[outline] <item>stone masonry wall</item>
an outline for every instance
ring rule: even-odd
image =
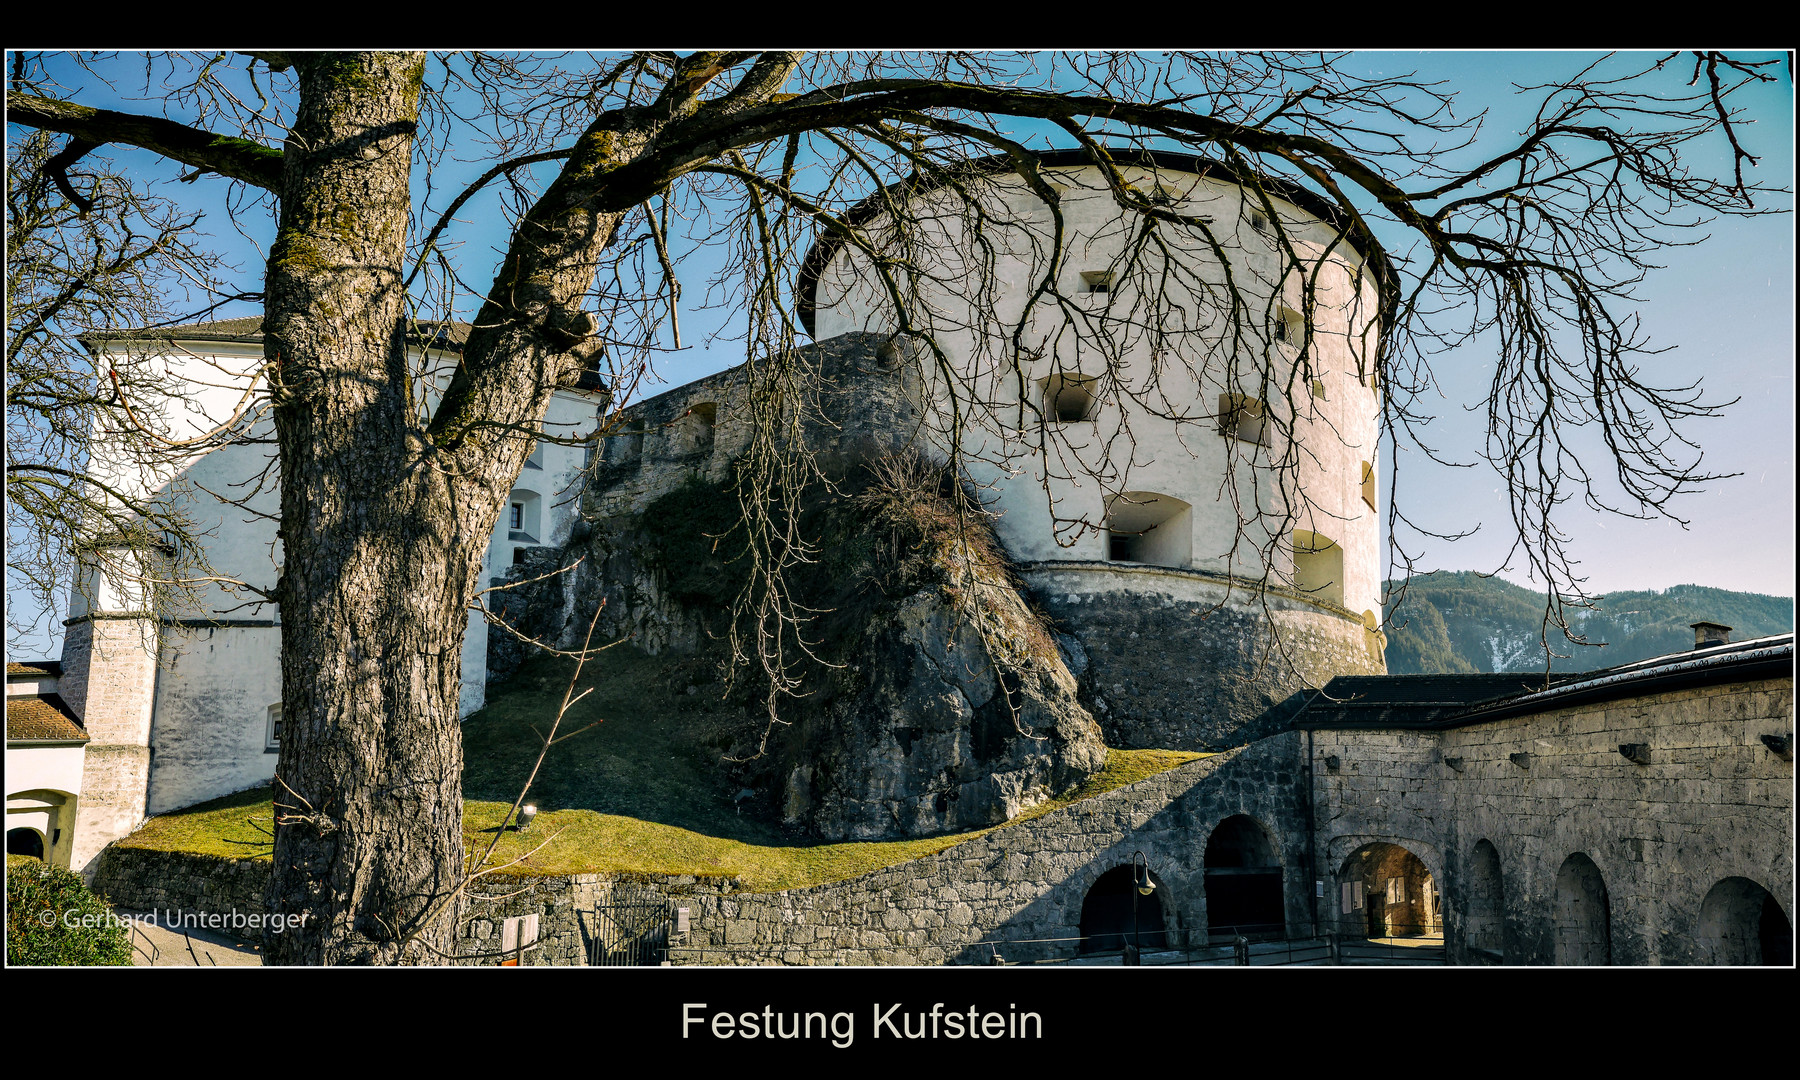
[[[671,957],[677,964],[986,964],[996,951],[1008,962],[1072,958],[1077,950],[1077,938],[1085,894],[1103,873],[1130,863],[1134,851],[1144,850],[1157,883],[1170,947],[1202,947],[1207,943],[1203,853],[1212,831],[1227,817],[1247,813],[1268,831],[1283,871],[1285,910],[1289,933],[1310,933],[1310,870],[1304,849],[1287,838],[1304,836],[1304,787],[1297,778],[1298,743],[1292,733],[1190,764],[1029,822],[1007,827],[931,856],[837,883],[773,894],[744,894],[702,882],[664,890],[690,912],[691,933],[672,944]]]
[[[1794,910],[1792,765],[1761,743],[1761,736],[1792,733],[1792,682],[1766,680],[1690,689],[1578,706],[1436,732],[1318,731],[1314,733],[1318,838],[1330,898],[1346,859],[1367,842],[1383,841],[1404,846],[1419,857],[1442,888],[1447,947],[1453,960],[1472,963],[1464,918],[1482,904],[1475,848],[1484,839],[1498,851],[1503,914],[1500,941],[1507,964],[1549,964],[1556,959],[1555,882],[1566,859],[1582,853],[1600,870],[1610,911],[1610,952],[1613,965],[1708,963],[1697,925],[1708,890],[1727,877],[1745,877],[1772,893],[1792,925]],[[1650,763],[1639,765],[1619,753],[1621,744],[1647,744]],[[1340,760],[1335,773],[1324,762],[1333,755]]]
[[[690,931],[669,941],[675,964],[986,964],[996,949],[1008,962],[1073,957],[1077,942],[1028,941],[1079,936],[1083,899],[1098,877],[1144,850],[1157,881],[1171,947],[1206,945],[1205,848],[1212,831],[1228,816],[1249,814],[1268,832],[1283,870],[1286,919],[1291,933],[1311,932],[1310,872],[1305,851],[1287,838],[1304,836],[1304,785],[1297,780],[1298,743],[1292,733],[1192,763],[1040,818],[998,830],[928,857],[829,885],[777,893],[746,893],[733,880],[642,876],[496,877],[475,886],[458,929],[460,964],[498,964],[503,919],[537,913],[541,947],[525,954],[525,965],[585,963],[599,931],[592,912],[620,897],[661,897],[689,911]],[[270,863],[114,846],[103,861],[97,885],[112,902],[125,908],[260,912]]]
[[[1080,676],[1083,702],[1100,722],[1108,746],[1213,751],[1259,738],[1275,730],[1270,709],[1295,692],[1323,685],[1336,675],[1385,673],[1380,636],[1346,611],[1194,571],[1107,563],[1042,563],[1025,566],[1023,576],[1038,603],[1085,648],[1086,667]]]

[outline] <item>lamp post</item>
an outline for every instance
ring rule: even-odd
[[[1133,882],[1132,905],[1133,939],[1132,948],[1128,950],[1125,962],[1128,966],[1141,964],[1141,942],[1138,921],[1138,897],[1152,895],[1155,889],[1155,884],[1151,879],[1147,856],[1141,849],[1134,852],[1131,861]]]

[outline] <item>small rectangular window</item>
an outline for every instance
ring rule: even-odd
[[[268,707],[267,712],[267,722],[265,740],[265,751],[278,751],[280,743],[282,718],[282,703],[277,703]]]
[[[1113,289],[1113,282],[1114,274],[1110,271],[1086,271],[1081,273],[1084,287],[1082,291],[1090,293],[1110,293]]]
[[[523,528],[523,510],[524,508],[522,503],[512,503],[510,508],[509,529],[518,530]]]
[[[1227,437],[1262,445],[1268,445],[1268,426],[1266,422],[1264,403],[1259,399],[1242,395],[1226,394],[1219,397],[1219,415],[1220,433]]]

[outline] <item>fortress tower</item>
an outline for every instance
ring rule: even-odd
[[[1382,673],[1377,466],[1379,267],[1366,264],[1322,199],[1273,179],[1246,184],[1220,163],[1173,153],[1115,156],[1112,175],[1076,151],[1044,154],[1039,173],[1056,190],[1060,215],[1016,173],[977,166],[955,184],[918,182],[867,201],[856,211],[882,261],[829,237],[809,257],[801,315],[820,342],[857,330],[893,336],[922,367],[924,436],[944,456],[954,447],[966,474],[989,493],[999,535],[1039,601],[1085,648],[1084,694],[1112,745],[1209,748],[1244,742],[1270,726],[1269,707],[1337,675]],[[904,225],[887,208],[893,198],[905,199]],[[906,318],[897,320],[892,296],[903,297]]]

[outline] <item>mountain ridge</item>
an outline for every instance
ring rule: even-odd
[[[1733,641],[1793,631],[1794,598],[1727,590],[1694,584],[1609,593],[1595,600],[1592,609],[1565,608],[1570,631],[1591,644],[1578,643],[1554,626],[1544,628],[1545,594],[1473,571],[1440,571],[1384,584],[1389,601],[1384,608],[1388,672],[1395,674],[1531,671],[1546,670],[1545,638],[1551,649],[1550,670],[1558,672],[1591,671],[1691,649],[1693,642],[1692,622],[1707,621],[1731,626]]]

